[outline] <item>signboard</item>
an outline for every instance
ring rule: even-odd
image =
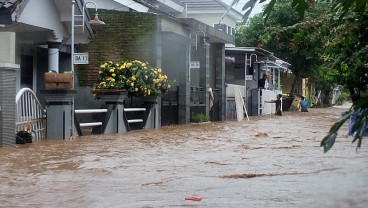
[[[253,75],[246,75],[245,80],[253,80]]]
[[[89,57],[88,53],[74,53],[74,62],[72,63],[77,64],[89,64],[88,57],[89,59]]]
[[[190,64],[190,68],[198,68],[199,70],[200,66],[200,62],[198,61],[191,61]]]

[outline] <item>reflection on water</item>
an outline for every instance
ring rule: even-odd
[[[347,129],[345,125],[334,147],[329,153],[323,154],[320,141],[344,109],[336,108],[312,109],[310,113],[288,112],[282,117],[267,116],[263,117],[251,117],[250,121],[197,124],[169,126],[156,130],[141,130],[118,135],[95,135],[82,137],[67,141],[37,141],[33,143],[12,148],[0,148],[0,207],[187,207],[358,207],[367,207],[368,203],[368,150],[365,146],[356,154],[354,145],[350,145],[352,138],[343,136]],[[184,200],[189,196],[199,196],[204,198],[199,202]]]

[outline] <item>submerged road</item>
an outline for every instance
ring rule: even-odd
[[[342,126],[336,143],[330,152],[324,154],[320,142],[332,125],[346,108],[326,108],[324,109],[310,109],[310,113],[287,112],[281,117],[274,116],[250,117],[250,121],[234,122],[230,121],[198,124],[167,126],[157,130],[141,130],[119,135],[96,135],[86,136],[67,141],[37,141],[28,145],[19,145],[13,148],[0,148],[0,207],[104,207],[108,208],[133,207],[232,207],[236,208],[241,207],[345,207],[364,208],[368,207],[368,142],[363,140],[363,147],[356,152],[356,144],[351,144],[352,138],[345,136],[348,126]],[[184,200],[191,196],[198,196],[203,199],[199,201]]]

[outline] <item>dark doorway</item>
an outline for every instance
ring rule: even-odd
[[[171,91],[166,94],[163,94],[161,97],[161,125],[163,126],[173,124],[178,124],[178,96],[179,91],[178,87],[174,87]]]
[[[27,55],[21,55],[21,67],[20,65],[21,71],[21,87],[27,87],[31,89],[33,89],[33,56]]]

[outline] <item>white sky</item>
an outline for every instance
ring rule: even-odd
[[[261,13],[262,11],[262,6],[268,3],[270,1],[267,1],[261,4],[258,3],[253,10],[250,16],[252,16],[258,13]],[[245,3],[249,1],[247,0],[241,0],[234,6],[234,10],[235,9],[242,13],[243,14],[246,12],[242,11],[241,10],[245,4]],[[221,0],[227,4],[231,4],[233,0]]]

